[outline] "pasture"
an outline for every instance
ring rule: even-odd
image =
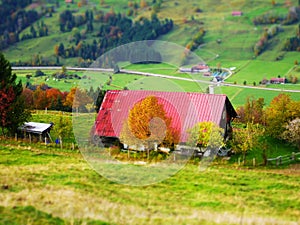
[[[204,171],[200,171],[196,163],[192,161],[176,174],[162,182],[142,187],[136,186],[127,186],[112,182],[94,171],[83,158],[78,150],[71,150],[37,144],[31,144],[21,141],[17,142],[1,138],[0,143],[0,202],[0,224],[51,224],[210,224],[295,224],[300,223],[299,166],[293,165],[278,169],[271,169],[263,167],[249,168],[227,163],[226,161],[217,161]]]

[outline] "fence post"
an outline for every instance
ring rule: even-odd
[[[257,159],[253,158],[253,167],[257,166],[256,165],[256,160]]]
[[[281,156],[277,157],[276,161],[276,165],[279,166],[279,163],[280,157]]]
[[[294,162],[295,158],[295,152],[292,152],[292,159]]]
[[[15,133],[15,141],[17,141],[18,140],[17,133]]]
[[[60,146],[62,150],[63,146],[63,145],[61,136],[59,136]]]

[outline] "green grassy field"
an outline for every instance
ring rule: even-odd
[[[215,0],[211,1],[206,0],[200,1],[192,0],[188,2],[171,0],[163,2],[157,16],[161,19],[172,18],[174,22],[174,29],[169,33],[158,38],[158,40],[174,43],[183,48],[202,26],[207,31],[204,39],[204,44],[194,51],[199,56],[199,60],[206,62],[209,66],[236,67],[235,73],[226,82],[241,84],[246,80],[248,85],[258,84],[264,78],[269,79],[273,77],[294,75],[300,78],[299,68],[294,67],[295,61],[299,61],[299,54],[295,52],[283,52],[282,47],[285,40],[295,35],[297,25],[282,26],[284,31],[275,36],[270,43],[266,51],[254,59],[253,48],[254,44],[259,40],[265,28],[272,25],[261,25],[255,26],[252,21],[255,17],[268,13],[283,15],[288,12],[288,7],[279,2],[274,6],[269,2],[258,1],[250,2],[238,0],[228,2]],[[44,22],[50,26],[50,36],[20,42],[4,51],[5,56],[11,61],[28,60],[37,54],[44,55],[50,59],[54,57],[54,46],[62,42],[68,47],[71,32],[61,33],[56,25],[59,13],[65,9],[78,10],[78,13],[83,13],[88,9],[100,9],[107,12],[113,7],[116,12],[127,12],[129,3],[125,1],[105,1],[103,6],[98,0],[89,1],[89,5],[78,8],[77,4],[66,5],[63,1],[52,18],[43,18]],[[106,86],[107,76],[103,75],[90,80],[80,82],[76,81],[59,82],[48,79],[49,86],[57,87],[63,91],[67,91],[72,87],[78,85],[87,87],[91,84],[96,85],[102,84],[105,89],[121,89],[126,86],[130,86],[136,89],[163,89],[162,85],[152,80],[148,85],[136,80],[145,78],[134,76],[115,75],[111,86]],[[178,66],[169,64],[182,55],[175,52],[169,55],[168,62],[162,64],[140,65],[125,65],[124,69],[191,78],[190,74],[178,73]],[[278,92],[266,91],[243,90],[232,87],[225,87],[218,91],[233,97],[232,101],[237,105],[243,104],[247,94],[257,97],[265,97],[267,104]],[[180,85],[180,89],[188,91],[205,91],[208,86],[189,83],[185,81],[173,80],[174,86]],[[66,59],[61,58],[61,62],[68,66],[78,65],[78,58]],[[151,9],[147,9],[139,9],[136,19],[142,16],[151,17]],[[297,90],[299,85],[289,85],[283,86],[271,85],[276,88]],[[243,17],[231,17],[231,11],[243,11]],[[95,38],[92,34],[88,34],[84,42],[90,42]],[[42,77],[41,80],[36,79],[35,83],[45,82]],[[292,4],[297,6],[298,1],[292,0]],[[86,26],[80,26],[78,30],[84,30]],[[281,56],[282,60],[276,61],[277,56]],[[298,98],[298,94],[291,94],[294,98]],[[100,24],[95,23],[95,31]],[[155,46],[159,49],[163,49],[163,46]],[[30,32],[29,28],[22,33]],[[195,12],[200,8],[202,12]],[[24,75],[21,79],[25,81]]]
[[[252,89],[235,87],[229,87],[223,86],[222,88],[221,86],[222,93],[226,94],[235,107],[243,105],[248,97],[263,98],[264,98],[266,106],[268,106],[274,97],[275,97],[281,93],[281,91],[273,91],[256,89]],[[290,95],[292,99],[297,100],[297,102],[300,98],[300,93],[291,93],[283,92]]]
[[[29,81],[33,85],[37,85],[46,84],[50,87],[56,88],[63,92],[65,91],[69,92],[72,87],[80,86],[82,88],[88,89],[92,86],[95,89],[100,86],[104,86],[107,81],[109,80],[109,76],[113,74],[109,73],[98,72],[88,71],[68,71],[67,74],[70,75],[75,75],[75,74],[79,76],[84,79],[54,79],[53,75],[60,72],[60,70],[42,70],[46,74],[43,76],[35,77],[35,70],[17,70],[12,73],[16,73],[19,80],[21,80],[24,85]],[[31,75],[32,77],[28,81],[25,75]]]
[[[216,162],[204,171],[200,171],[197,165],[190,163],[175,175],[159,183],[142,187],[121,185],[110,181],[95,172],[82,157],[79,152],[36,144],[30,145],[21,141],[17,142],[0,139],[0,146],[0,224],[105,224],[167,224],[286,224],[296,224],[300,222],[299,166],[294,165],[279,169],[272,169],[260,167],[249,169],[235,165],[229,165],[224,161]]]
[[[207,92],[208,84],[195,82],[198,80],[209,81],[210,78],[195,74],[193,75],[185,73],[180,73],[172,67],[165,65],[160,66],[154,64],[153,69],[151,65],[145,68],[143,65],[132,65],[125,68],[127,69],[145,72],[157,73],[172,76],[193,79],[195,81],[190,81],[143,76],[130,74],[116,74],[93,72],[75,72],[69,71],[70,75],[75,73],[82,77],[85,75],[89,78],[79,80],[75,79],[69,80],[69,79],[57,81],[52,79],[52,74],[56,71],[49,71],[45,70],[46,76],[40,77],[34,77],[29,81],[33,84],[40,84],[45,83],[51,87],[57,88],[63,91],[69,91],[71,87],[77,87],[89,89],[92,85],[94,89],[100,86],[104,89],[109,90],[121,90],[126,87],[131,90],[150,90],[173,91],[202,92]],[[287,84],[281,85],[267,85],[267,87],[279,89],[277,91],[259,89],[261,88],[257,87],[256,89],[252,89],[240,87],[222,86],[215,86],[215,94],[226,94],[236,108],[237,107],[243,105],[248,97],[253,97],[257,98],[261,97],[265,99],[266,106],[268,106],[273,98],[284,90],[299,90],[299,85]],[[26,74],[35,74],[35,71],[16,71],[18,78],[22,80],[24,85],[26,82]],[[300,100],[300,93],[286,92],[295,100]],[[111,85],[106,85],[110,75],[112,75],[112,81]],[[234,79],[236,75],[233,75],[229,80],[237,81]],[[243,81],[241,78],[237,84],[242,85]],[[253,85],[248,78],[247,84],[251,86]],[[45,79],[49,77],[47,81]]]

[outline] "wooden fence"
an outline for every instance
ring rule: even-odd
[[[294,162],[295,161],[300,160],[300,152],[296,153],[295,154],[294,152],[290,155],[279,156],[275,158],[271,158],[267,159],[267,163],[269,164],[273,164],[271,163],[275,162],[277,166],[282,165],[288,163]]]

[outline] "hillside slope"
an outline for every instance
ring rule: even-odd
[[[62,43],[65,49],[73,47],[77,49],[74,38],[77,34],[81,35],[80,44],[91,45],[96,42],[101,47],[103,38],[98,34],[103,23],[93,21],[93,32],[87,32],[87,22],[77,26],[70,31],[62,32],[60,28],[60,14],[66,10],[72,11],[75,16],[81,15],[86,16],[86,11],[94,12],[94,21],[100,16],[96,13],[101,11],[104,15],[109,12],[119,13],[130,16],[133,21],[140,21],[144,18],[152,18],[154,10],[159,20],[164,21],[167,17],[174,22],[173,29],[169,32],[158,37],[159,40],[167,41],[186,46],[190,43],[200,29],[206,30],[202,44],[196,47],[195,51],[209,66],[236,67],[238,72],[227,81],[241,83],[245,80],[249,83],[255,82],[258,84],[261,79],[277,76],[286,76],[299,58],[298,53],[283,51],[284,44],[287,39],[296,35],[298,24],[280,25],[282,21],[276,22],[282,31],[269,40],[265,48],[257,57],[252,49],[264,34],[265,30],[275,25],[273,24],[264,24],[260,25],[252,23],[254,19],[266,15],[271,15],[279,17],[286,17],[291,6],[297,6],[298,0],[274,2],[256,0],[252,1],[236,0],[232,1],[212,0],[204,0],[200,2],[196,0],[182,1],[169,0],[159,1],[141,1],[137,4],[130,1],[121,1],[107,0],[103,1],[91,0],[86,4],[79,4],[87,1],[77,0],[72,4],[59,1],[59,8],[54,1],[49,0],[34,5],[36,10],[47,7],[54,7],[54,13],[46,14],[32,25],[36,28],[42,22],[48,26],[48,36],[21,41],[4,50],[4,54],[12,63],[25,62],[33,65],[48,62],[63,64],[69,66],[87,66],[92,60],[84,60],[80,57],[56,57],[55,50]],[[20,33],[20,36],[30,33],[30,26]],[[242,16],[233,16],[231,12],[242,12]],[[294,73],[299,77],[299,70]]]

